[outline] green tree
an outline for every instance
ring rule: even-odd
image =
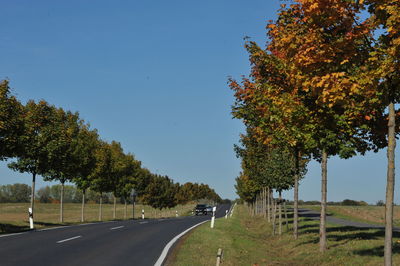
[[[24,109],[23,116],[24,130],[19,139],[21,146],[21,151],[16,158],[16,161],[8,164],[10,168],[16,171],[30,173],[32,174],[31,199],[31,205],[32,213],[34,214],[35,181],[37,175],[44,175],[50,170],[49,167],[47,145],[52,140],[54,127],[54,106],[49,105],[48,103],[42,100],[37,103],[33,101],[28,101]]]
[[[24,184],[16,183],[17,184],[13,184],[0,186],[0,202],[9,203],[14,203],[29,202],[30,191],[31,189],[28,185]]]
[[[79,126],[79,114],[65,111],[61,108],[54,108],[53,114],[54,118],[53,126],[52,137],[46,144],[46,148],[48,159],[48,171],[43,174],[44,180],[49,181],[57,180],[61,183],[60,192],[60,222],[63,223],[64,198],[65,182],[72,181],[77,174],[77,167],[81,160],[75,156],[76,146],[78,144]]]
[[[100,142],[97,130],[90,130],[90,126],[81,122],[77,138],[77,142],[75,146],[75,150],[73,152],[73,156],[77,159],[76,164],[76,174],[72,180],[82,192],[81,195],[81,221],[84,222],[85,220],[84,212],[85,208],[85,199],[86,193],[90,186],[90,176],[94,171],[96,167],[96,158],[95,154]]]
[[[18,155],[21,151],[21,145],[19,145],[20,135],[22,134],[23,126],[23,107],[19,101],[15,97],[10,94],[9,81],[5,80],[0,82],[0,160]]]
[[[175,196],[176,192],[176,188],[173,182],[169,177],[165,176],[154,175],[151,180],[149,184],[146,188],[145,193],[143,196],[143,202],[155,208],[161,209],[166,208],[170,208],[176,206]]]
[[[109,144],[103,141],[99,141],[99,145],[95,152],[96,160],[96,166],[92,172],[89,177],[90,186],[91,190],[98,192],[100,194],[99,207],[99,220],[102,221],[102,214],[103,192],[109,192],[113,190],[112,171],[113,163],[112,152]]]
[[[48,186],[47,186],[40,188],[37,192],[37,197],[38,197],[40,202],[43,203],[50,203],[54,200],[53,199],[51,196],[51,188]]]

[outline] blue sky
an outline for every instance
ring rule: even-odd
[[[155,173],[166,175],[181,183],[190,181],[210,184],[222,197],[235,198],[234,180],[240,170],[240,162],[235,156],[232,145],[237,142],[243,127],[240,122],[231,118],[230,107],[234,99],[227,85],[228,75],[238,78],[249,73],[248,57],[243,47],[243,37],[249,36],[261,44],[265,42],[265,27],[268,19],[274,19],[280,1],[241,1],[237,0],[173,1],[26,1],[2,1],[2,24],[0,28],[0,79],[9,78],[14,93],[23,103],[30,99],[44,99],[51,103],[80,113],[83,118],[100,131],[102,139],[120,141],[126,152],[131,152],[147,167]],[[385,152],[345,160],[334,159],[329,162],[328,200],[339,200],[349,198],[374,202],[384,198],[386,178],[386,161]],[[307,178],[302,182],[300,197],[307,200],[320,198],[320,172],[318,163],[311,162]],[[30,184],[30,175],[11,172],[3,161],[0,165],[0,184],[20,182]],[[39,187],[49,183],[39,181]]]

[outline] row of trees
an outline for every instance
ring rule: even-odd
[[[364,0],[297,0],[288,5],[282,5],[278,12],[278,18],[267,25],[267,45],[264,49],[248,39],[245,46],[249,54],[251,65],[251,73],[249,78],[243,78],[242,83],[230,78],[230,87],[234,90],[236,101],[232,108],[234,117],[242,119],[247,128],[246,138],[265,147],[268,155],[273,150],[287,152],[294,161],[294,170],[290,176],[294,187],[294,236],[297,237],[297,223],[298,181],[301,176],[301,161],[308,158],[313,158],[321,162],[321,192],[320,249],[323,253],[327,246],[326,241],[327,164],[328,157],[337,155],[345,159],[371,150],[376,151],[387,146],[388,166],[387,175],[385,241],[385,265],[391,265],[392,246],[394,180],[394,159],[396,128],[396,115],[395,104],[399,103],[400,69],[400,1]],[[250,187],[257,182],[257,175],[248,172],[246,168],[254,168],[243,160],[246,165],[237,185],[239,193],[243,193],[242,187]]]
[[[47,181],[60,181],[60,221],[63,222],[63,209],[65,182],[73,182],[82,192],[82,221],[84,221],[85,196],[88,189],[100,193],[100,220],[101,216],[102,193],[113,193],[115,207],[117,197],[127,200],[133,191],[144,204],[148,204],[156,208],[172,207],[179,203],[202,198],[207,198],[216,202],[222,199],[207,185],[200,184],[179,185],[167,176],[156,175],[141,166],[141,162],[136,159],[133,154],[124,152],[120,143],[115,141],[108,143],[100,138],[96,129],[91,129],[89,125],[82,120],[77,112],[66,111],[42,100],[37,102],[30,100],[24,105],[19,102],[17,98],[10,93],[9,83],[5,80],[0,83],[0,159],[13,159],[8,165],[12,170],[32,174],[31,199],[31,207],[33,212],[35,199],[35,181],[37,175],[41,175]],[[196,192],[187,192],[188,187],[197,189]],[[191,195],[187,197],[181,195]]]
[[[45,186],[37,190],[35,195],[36,201],[43,203],[60,203],[62,190],[64,191],[63,198],[63,203],[81,203],[83,195],[82,191],[73,185],[64,185],[63,190],[60,183],[50,186]],[[188,202],[201,200],[218,202],[219,198],[214,193],[207,185],[188,182],[182,185],[175,184],[175,188],[174,193],[171,197],[171,201],[175,204],[184,204]],[[29,202],[31,193],[31,187],[26,184],[15,183],[17,184],[0,185],[0,203],[20,203]],[[100,203],[100,194],[88,188],[85,193],[85,202]],[[102,193],[102,203],[111,203],[113,200],[113,193]],[[120,197],[119,199],[120,203],[132,203],[132,198],[124,198]],[[161,195],[152,195],[146,194],[146,197],[152,198],[153,201]],[[146,193],[152,192],[150,188],[146,190]],[[139,202],[143,201],[143,197],[138,199]],[[166,190],[164,188],[160,187],[160,191]],[[160,206],[158,202],[156,206]]]
[[[29,199],[31,191],[31,187],[25,184],[15,183],[17,184],[1,185],[0,188],[0,203],[14,203],[25,202],[29,202]]]

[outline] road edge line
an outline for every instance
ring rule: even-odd
[[[187,229],[176,236],[170,241],[168,243],[164,248],[160,256],[154,265],[155,266],[162,266],[163,263],[167,256],[169,251],[172,246],[178,239],[191,230],[200,225],[204,223],[209,222],[208,218],[207,220],[201,222]]]

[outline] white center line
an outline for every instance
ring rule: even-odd
[[[73,237],[66,239],[55,242],[57,243],[61,243],[75,239],[82,237],[83,236],[76,236],[74,237]]]
[[[112,230],[123,228],[125,226],[120,226],[111,228],[109,229]]]
[[[4,235],[0,235],[0,238],[4,237],[13,236],[17,235],[26,234],[26,232],[23,232],[19,233],[15,233]]]
[[[147,221],[145,222],[139,222],[139,224],[144,224],[149,223]]]

